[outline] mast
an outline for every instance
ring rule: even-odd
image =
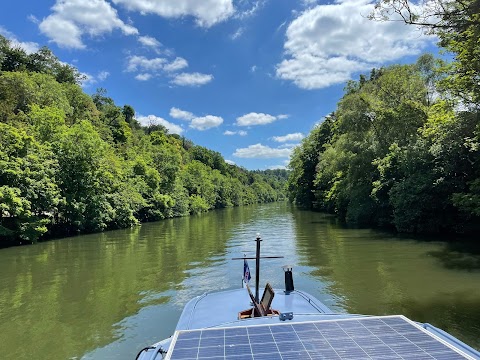
[[[255,299],[258,304],[259,301],[259,289],[260,269],[260,242],[262,241],[259,234],[258,233],[255,242],[256,240],[256,275],[255,294]]]
[[[264,259],[283,258],[283,256],[260,256],[261,250],[261,242],[262,240],[259,233],[257,233],[257,236],[255,240],[256,242],[256,256],[254,257],[246,257],[246,256],[239,258],[232,258],[232,260],[244,260],[251,259],[251,260],[255,259],[256,261],[256,269],[255,290],[255,300],[258,304],[259,300],[259,295],[260,273],[260,259]],[[242,283],[242,288],[243,286],[243,281]]]

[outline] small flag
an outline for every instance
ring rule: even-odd
[[[247,283],[249,282],[251,278],[249,266],[247,261],[245,258],[244,263],[244,279],[245,283]]]

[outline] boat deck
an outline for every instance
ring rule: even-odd
[[[286,345],[277,342],[274,334],[274,342],[279,352],[264,354],[266,346],[260,345],[260,349],[253,343],[249,343],[250,348],[236,341],[223,347],[224,352],[218,359],[286,359],[300,358],[351,359],[356,357],[322,357],[320,353],[324,350],[342,352],[346,343],[358,335],[367,342],[365,348],[359,349],[355,346],[348,348],[348,353],[352,351],[364,351],[368,355],[365,359],[433,359],[442,360],[463,359],[480,360],[480,353],[449,334],[429,324],[415,323],[404,317],[400,318],[416,328],[417,333],[406,334],[415,345],[409,344],[409,348],[403,349],[406,342],[401,333],[395,340],[385,332],[393,329],[383,329],[387,324],[381,324],[377,330],[375,321],[383,320],[378,317],[333,312],[313,296],[301,291],[293,291],[289,294],[277,289],[271,307],[281,313],[293,313],[293,318],[282,322],[278,316],[269,316],[246,319],[238,319],[239,312],[252,307],[250,298],[246,289],[236,289],[198,296],[187,303],[177,325],[174,336],[153,345],[153,347],[141,353],[138,360],[161,360],[166,355],[168,359],[190,359],[194,353],[193,359],[200,359],[199,354],[205,351],[206,358],[212,358],[213,354],[222,350],[212,343],[222,340],[225,345],[230,339],[227,333],[245,330],[249,335],[251,331],[261,333],[261,329],[281,329],[293,326],[292,334],[298,330],[298,326],[311,326],[312,322],[319,326],[320,334],[315,334],[313,343],[309,344],[312,334],[308,328],[308,338],[295,340],[293,334],[282,340]],[[331,349],[318,347],[316,342],[325,340],[328,333],[322,334],[325,324],[354,324],[357,330],[372,322],[374,323],[371,334],[360,333],[354,334],[348,339],[344,336],[333,338],[334,342],[329,342],[329,346],[336,342],[339,347],[333,345]],[[199,333],[208,335],[204,338],[210,338],[209,334],[216,334],[220,331],[225,334],[223,340],[216,335],[204,345],[201,341],[191,348],[191,340],[187,339],[176,345],[179,336],[195,337]],[[388,351],[390,356],[384,357],[385,353],[380,352],[380,358],[368,354],[372,341],[377,342],[384,340],[388,343],[380,344],[377,350]],[[304,345],[314,347],[294,350],[287,346],[299,346],[299,340]],[[383,319],[399,317],[394,315],[382,317]],[[241,342],[236,332],[232,337]],[[245,352],[244,357],[239,356],[241,351]],[[397,351],[406,351],[402,356]],[[390,349],[386,349],[384,345],[390,345]],[[227,352],[234,351],[230,357]],[[173,349],[180,347],[180,352]],[[164,350],[163,357],[159,350]],[[263,337],[259,343],[264,344]],[[347,335],[349,330],[345,328]],[[427,334],[428,338],[423,337]]]
[[[238,312],[252,307],[250,298],[246,288],[213,293],[205,294],[193,299],[186,305],[175,330],[184,330],[215,327],[222,326],[238,326],[240,321],[243,324],[253,320],[256,324],[266,322],[274,321],[278,322],[278,317],[272,318],[270,317],[238,320]],[[282,290],[275,289],[275,296],[272,303],[272,308],[283,313],[293,312],[295,318],[302,315],[311,315],[334,314],[330,309],[323,304],[314,300],[315,298],[308,294],[300,291],[292,291],[288,295]]]

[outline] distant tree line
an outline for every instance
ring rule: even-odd
[[[286,171],[269,172],[249,171],[237,166],[227,164],[219,153],[194,144],[189,140],[176,134],[171,134],[161,125],[142,126],[135,118],[135,110],[129,105],[117,106],[102,88],[92,96],[85,94],[78,83],[83,79],[75,68],[62,63],[45,47],[32,55],[14,46],[5,38],[0,37],[0,247],[43,240],[51,237],[129,227],[143,222],[204,212],[212,209],[283,200]]]
[[[294,152],[290,163],[291,175],[288,181],[288,195],[290,200],[307,208],[331,212],[350,223],[392,227],[401,232],[425,233],[452,232],[480,232],[480,54],[478,45],[480,41],[480,4],[478,0],[427,2],[423,8],[412,6],[408,0],[384,0],[378,2],[372,18],[387,20],[392,13],[402,14],[406,22],[420,26],[439,37],[440,44],[455,57],[451,63],[445,63],[428,54],[421,56],[414,65],[396,65],[372,70],[369,76],[362,75],[358,81],[349,81],[335,111],[313,129]]]

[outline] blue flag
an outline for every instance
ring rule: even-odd
[[[244,263],[244,279],[245,283],[247,283],[249,282],[251,278],[249,266],[247,261],[245,258]]]

